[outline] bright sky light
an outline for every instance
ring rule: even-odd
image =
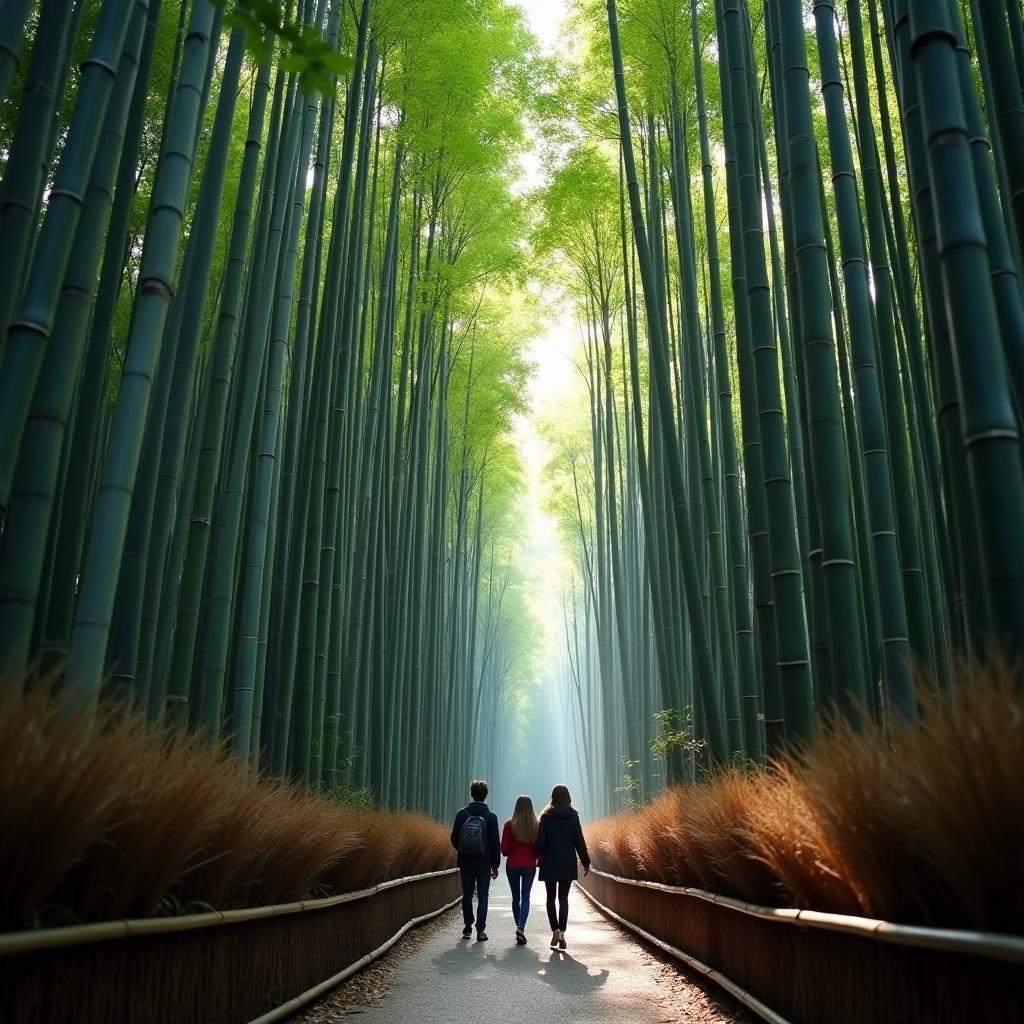
[[[558,39],[560,24],[568,12],[567,0],[517,0],[518,5],[524,10],[531,28],[546,50],[550,52],[555,49]]]

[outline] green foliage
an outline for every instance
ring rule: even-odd
[[[694,739],[692,709],[688,707],[681,711],[671,708],[659,710],[654,716],[657,727],[657,735],[650,745],[651,753],[657,761],[666,761],[677,753],[692,755],[702,750],[706,741]]]
[[[278,0],[239,0],[224,17],[225,28],[245,30],[246,46],[257,64],[271,61],[278,43],[284,52],[276,65],[283,71],[298,74],[303,88],[329,95],[334,94],[337,79],[349,75],[354,64],[351,57],[339,51],[324,40],[320,31],[304,24],[290,15],[290,5],[283,6]],[[230,0],[209,0],[216,6],[225,6]]]
[[[376,796],[371,788],[357,785],[355,781],[357,761],[362,757],[363,752],[357,750],[339,760],[336,781],[333,787],[325,788],[325,795],[339,805],[370,810],[379,809],[379,804]],[[318,753],[314,750],[314,756]]]
[[[622,756],[623,773],[621,783],[615,787],[615,793],[619,796],[622,810],[634,811],[639,810],[643,805],[640,795],[643,784],[642,779],[632,774],[634,769],[642,762]]]

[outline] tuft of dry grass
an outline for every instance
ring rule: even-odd
[[[758,858],[777,879],[776,897],[779,905],[816,909],[828,912],[859,915],[865,912],[864,903],[842,872],[842,858],[833,838],[827,836],[809,804],[802,777],[792,764],[781,763],[768,772],[753,774],[750,779],[752,790],[742,828],[751,856]]]
[[[605,828],[598,835],[595,845],[599,852],[599,858],[607,857],[614,873],[631,877],[644,878],[643,865],[637,862],[630,840],[631,831],[641,831],[635,828],[636,823],[633,814],[621,814],[608,820]]]
[[[207,747],[193,735],[166,732],[119,708],[104,707],[94,722],[67,713],[42,685],[23,695],[17,687],[0,701],[0,931],[208,909],[226,909],[273,904],[359,889],[388,879],[450,867],[455,861],[446,828],[421,816],[341,806],[321,795],[277,781],[243,774],[224,749]]]
[[[632,860],[637,866],[639,875],[645,879],[665,884],[674,884],[678,881],[673,860],[668,854],[668,848],[652,839],[673,828],[677,813],[677,808],[672,794],[664,794],[650,802],[643,810],[643,828],[629,828],[628,822],[623,822],[625,837]]]
[[[588,827],[588,841],[598,867],[614,874],[681,885],[693,885],[763,905],[789,906],[935,926],[1024,933],[1024,877],[1018,867],[1024,840],[1024,697],[1017,675],[1002,663],[983,669],[963,670],[951,702],[920,688],[920,725],[895,724],[889,734],[870,724],[858,731],[839,719],[829,723],[812,745],[762,770],[726,771],[699,785],[673,788],[636,812],[620,814]]]
[[[779,901],[778,880],[762,857],[750,856],[748,824],[754,792],[751,786],[751,779],[736,769],[718,774],[713,788],[697,788],[690,800],[689,830],[692,836],[692,845],[705,858],[700,873],[706,887],[762,905]]]
[[[956,714],[944,714],[934,698],[930,698],[924,728],[914,735],[905,729],[899,739],[905,765],[903,806],[912,806],[921,860],[932,885],[927,897],[928,907],[966,927],[1024,932],[1024,883],[1020,867],[1024,840],[1024,699],[1007,670],[997,673],[991,691],[986,685],[968,686],[957,694]]]

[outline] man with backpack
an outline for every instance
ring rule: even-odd
[[[476,780],[470,786],[471,802],[456,815],[451,836],[452,845],[457,850],[463,890],[462,902],[464,921],[463,938],[471,938],[474,923],[473,894],[475,888],[479,896],[476,919],[477,941],[486,941],[488,937],[485,931],[490,880],[497,878],[500,864],[500,844],[497,818],[485,802],[489,789],[487,782]]]

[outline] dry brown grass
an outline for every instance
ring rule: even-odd
[[[930,713],[924,730],[901,739],[905,763],[903,804],[915,807],[915,825],[924,868],[932,883],[927,896],[928,907],[966,927],[1024,931],[1024,875],[1021,870],[1024,832],[1024,700],[1007,672],[996,675],[994,694],[982,685],[965,688],[957,695],[957,716]]]
[[[648,880],[668,884],[677,884],[675,864],[666,854],[666,848],[652,839],[673,828],[678,812],[673,792],[656,798],[642,810],[645,826],[641,829],[631,828],[627,817],[620,824],[620,842],[624,843],[632,861],[636,866],[638,876]],[[627,862],[626,871],[630,870]]]
[[[615,874],[681,885],[693,885],[760,904],[799,907],[927,925],[1024,932],[1024,874],[1020,869],[1024,830],[1024,695],[1015,674],[999,664],[982,672],[963,673],[952,704],[921,690],[922,721],[918,727],[896,726],[890,735],[870,726],[858,733],[843,722],[832,722],[809,748],[761,771],[725,771],[702,785],[672,789],[636,813],[621,814],[589,827],[588,841],[598,867]]]
[[[800,773],[790,764],[779,764],[772,771],[753,775],[750,779],[752,790],[743,827],[750,849],[777,878],[776,899],[781,904],[845,914],[863,914],[864,905],[842,872],[842,858],[832,838],[826,835],[808,800]]]
[[[387,879],[449,867],[455,861],[446,829],[422,816],[343,807],[322,796],[275,781],[243,775],[224,750],[208,748],[191,735],[172,735],[120,710],[103,709],[94,725],[65,714],[42,686],[28,694],[12,693],[0,701],[0,930],[198,910],[258,906],[359,889]]]
[[[607,820],[604,829],[597,833],[595,845],[599,862],[607,857],[609,863],[614,865],[615,873],[644,879],[645,874],[642,864],[638,863],[629,841],[631,833],[642,831],[632,827],[634,820],[633,815],[623,814]]]

